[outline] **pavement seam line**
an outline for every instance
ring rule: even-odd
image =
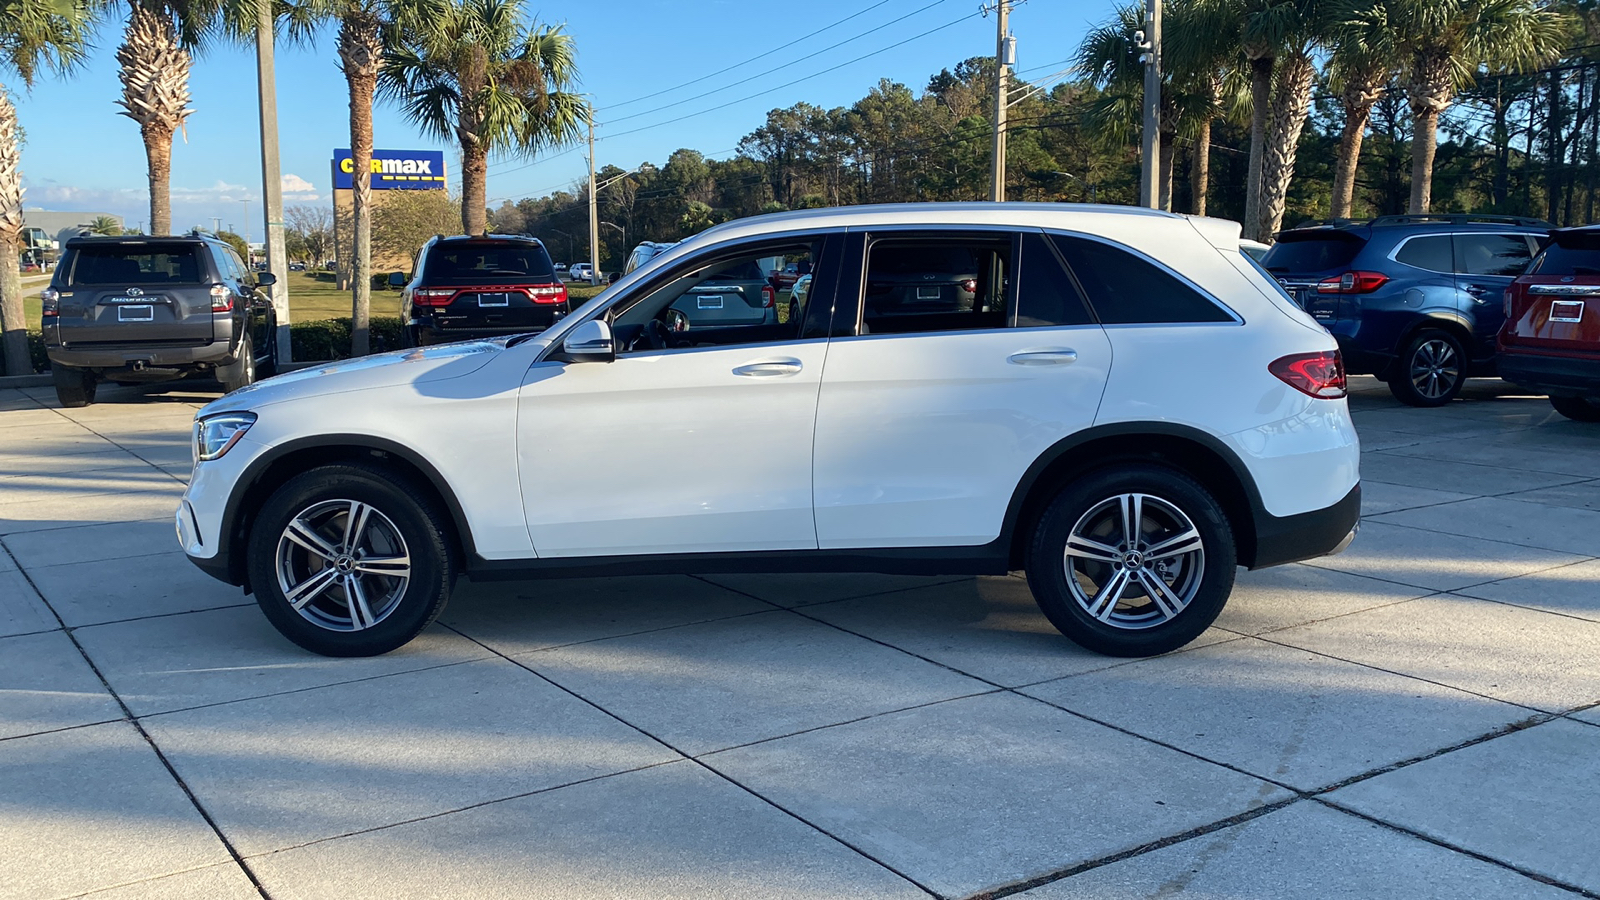
[[[723,773],[712,766],[685,753],[674,745],[538,671],[523,662],[505,655],[446,624],[451,630],[544,681],[552,686],[666,748],[680,757],[799,822],[934,897],[939,897],[938,893],[902,872],[838,836],[824,829],[795,812],[790,810]]]
[[[1325,559],[1330,559],[1334,557],[1319,557],[1300,563],[1325,571],[1338,572],[1342,574],[1357,575],[1386,583],[1414,589],[1430,591],[1435,594],[1455,592],[1511,580],[1583,563],[1596,561],[1599,557],[1589,557],[1546,549],[1545,552],[1558,553],[1579,558],[1562,562],[1516,574],[1449,588],[1438,588],[1423,586],[1368,574],[1351,572],[1320,562]],[[1507,544],[1524,549],[1543,549],[1545,548],[1531,548],[1525,545]],[[1462,535],[1451,535],[1447,532],[1428,532],[1459,537],[1467,537]],[[1389,523],[1381,523],[1396,527],[1410,527]],[[1427,529],[1412,529],[1422,531]],[[1475,540],[1487,539],[1469,538]]]
[[[1328,798],[1318,796],[1309,799],[1326,807],[1425,842],[1472,858],[1491,865],[1514,872],[1537,882],[1574,893],[1579,896],[1600,900],[1600,895],[1579,886],[1566,883],[1534,871],[1446,841],[1360,811]]]
[[[1545,613],[1587,623],[1600,625],[1600,621],[1569,613],[1542,607],[1537,607],[1511,601],[1492,598],[1479,597],[1468,594],[1460,593],[1463,589],[1459,589],[1455,591],[1443,592],[1453,597],[1460,599],[1478,600],[1484,602],[1496,603],[1529,611]]]
[[[1458,538],[1481,541],[1546,552],[1592,559],[1597,557],[1586,553],[1558,550],[1546,547],[1493,538],[1462,534],[1424,526],[1384,520],[1383,516],[1397,514],[1402,511],[1395,511],[1391,513],[1383,513],[1370,517],[1372,524],[1381,524],[1392,527],[1397,527]],[[1506,499],[1500,497],[1475,499]],[[1470,501],[1451,501],[1455,503],[1462,503]]]
[[[156,469],[168,477],[180,483],[188,484],[166,470],[161,465],[143,457],[138,453],[93,428],[87,424],[78,421],[67,415],[60,409],[52,408],[63,418],[83,428],[101,439],[106,441],[126,453]],[[157,431],[157,435],[165,432]],[[191,415],[191,428],[193,420]]]
[[[0,550],[10,558],[36,595],[61,625],[63,631],[109,695],[123,712],[124,719],[141,737],[233,860],[264,900],[272,900],[254,871],[250,869],[239,852],[149,733],[124,701],[57,612],[1,539]]]
[[[169,878],[226,866],[229,863],[213,863],[144,878],[138,879],[109,886],[96,888],[86,892],[56,898],[52,900],[81,900],[81,898],[91,898],[95,895],[144,884],[148,884]]]

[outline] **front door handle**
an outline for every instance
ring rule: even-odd
[[[1016,365],[1029,366],[1064,365],[1075,362],[1078,356],[1075,350],[1059,348],[1020,351],[1012,354],[1007,359],[1008,363]]]
[[[732,369],[734,375],[748,377],[764,377],[787,376],[797,374],[802,371],[803,366],[799,360],[786,358],[753,362]]]

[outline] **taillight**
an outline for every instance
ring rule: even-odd
[[[774,287],[768,285],[762,287],[763,303],[763,308],[771,308],[775,306],[776,296],[777,293]]]
[[[1317,285],[1317,292],[1322,293],[1347,294],[1364,294],[1374,292],[1389,280],[1388,276],[1378,272],[1362,271],[1350,271],[1320,281]]]
[[[220,283],[211,285],[209,292],[212,312],[227,312],[233,309],[233,297],[229,288],[225,285]]]
[[[537,304],[557,304],[566,303],[568,299],[567,287],[563,284],[554,285],[534,285],[527,289],[532,301]]]
[[[457,291],[451,288],[435,289],[422,288],[414,291],[412,297],[413,303],[418,306],[440,307],[448,306]]]
[[[1514,283],[1503,293],[1503,312],[1506,319],[1512,318],[1514,305],[1513,296],[1522,289],[1522,285]]]
[[[47,288],[40,292],[41,306],[41,318],[59,317],[59,292],[54,289]]]
[[[1312,397],[1322,399],[1337,399],[1347,396],[1346,379],[1341,356],[1338,350],[1288,355],[1269,363],[1269,371],[1290,386]]]
[[[960,288],[967,293],[976,293],[977,287],[977,283],[975,279],[965,279],[960,284]]]

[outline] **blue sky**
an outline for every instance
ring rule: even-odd
[[[645,160],[660,163],[676,148],[689,147],[717,157],[730,156],[741,138],[762,124],[767,110],[804,101],[826,107],[850,104],[884,76],[921,90],[930,75],[967,57],[994,53],[994,18],[978,16],[978,0],[809,0],[803,3],[772,3],[765,0],[592,0],[553,8],[527,7],[540,22],[563,23],[577,43],[583,85],[598,109],[596,163],[632,168]],[[136,225],[148,217],[144,154],[137,127],[113,102],[119,93],[114,55],[123,21],[105,23],[86,67],[66,80],[47,78],[15,98],[26,137],[23,162],[27,207],[115,212]],[[195,65],[191,84],[194,112],[173,146],[173,228],[210,227],[214,217],[259,241],[262,221],[254,49],[218,46],[205,53]],[[287,203],[328,203],[331,150],[348,145],[348,105],[330,30],[308,47],[280,45],[277,62],[282,160]],[[1042,77],[1062,67],[1088,25],[1110,15],[1110,0],[1025,0],[1011,15],[1018,41],[1018,69],[1028,78]],[[546,194],[586,174],[582,148],[524,159],[491,160],[488,193],[491,200]],[[377,147],[400,149],[445,149],[452,183],[458,183],[453,148],[426,139],[393,108],[379,103],[374,116]],[[688,87],[637,99],[703,77]],[[855,13],[855,18],[806,37]]]

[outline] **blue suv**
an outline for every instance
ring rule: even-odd
[[[1385,381],[1400,402],[1419,407],[1443,406],[1455,397],[1468,376],[1494,376],[1495,337],[1504,320],[1503,294],[1546,240],[1552,225],[1534,218],[1431,214],[1427,216],[1382,216],[1367,222],[1337,221],[1304,225],[1280,233],[1260,264],[1338,340],[1349,374],[1373,374]]]

